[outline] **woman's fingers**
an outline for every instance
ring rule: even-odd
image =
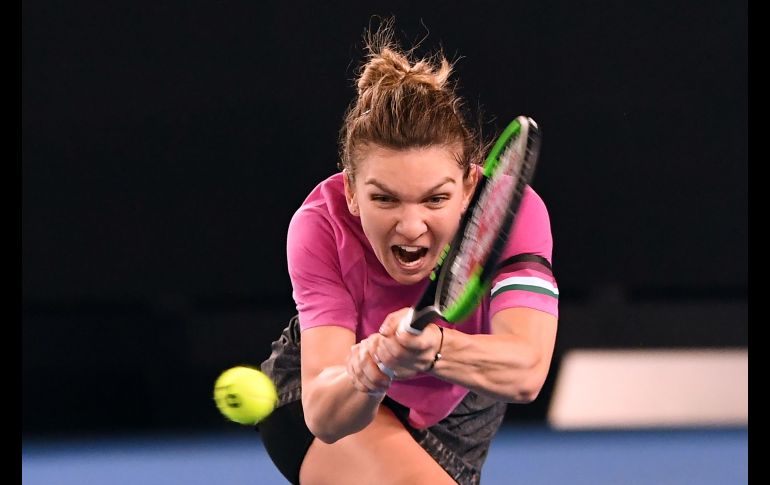
[[[348,359],[348,372],[353,378],[356,389],[363,392],[374,393],[384,393],[389,388],[392,378],[387,373],[382,371],[371,355],[370,350],[368,345],[362,341],[351,348],[351,353]]]

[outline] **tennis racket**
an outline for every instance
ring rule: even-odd
[[[431,282],[416,306],[410,321],[405,319],[401,324],[403,330],[419,336],[428,324],[439,318],[451,323],[457,323],[468,317],[475,309],[489,288],[496,264],[505,246],[526,187],[532,178],[539,154],[540,132],[534,120],[525,116],[519,116],[508,125],[497,140],[485,161],[483,174],[452,242],[445,247],[437,264],[430,276]]]

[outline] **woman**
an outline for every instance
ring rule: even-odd
[[[450,241],[475,188],[484,149],[463,115],[461,101],[450,82],[451,66],[443,56],[414,61],[394,44],[389,22],[367,40],[368,55],[357,81],[357,95],[348,108],[340,136],[340,172],[323,181],[310,194],[291,220],[287,243],[288,265],[298,314],[274,344],[272,354],[261,367],[279,386],[279,408],[258,426],[267,451],[282,473],[294,484],[477,484],[488,448],[503,419],[506,403],[527,403],[535,399],[547,376],[556,335],[558,292],[551,270],[552,241],[547,210],[534,190],[527,188],[491,294],[467,320],[456,327],[439,320],[429,325],[419,337],[397,329],[421,294],[444,246]],[[511,277],[529,277],[524,287]]]

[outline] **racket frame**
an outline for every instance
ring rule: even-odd
[[[418,303],[402,322],[401,328],[418,336],[427,325],[440,318],[450,323],[457,323],[468,317],[477,306],[488,289],[493,276],[496,264],[504,249],[508,239],[526,187],[532,178],[539,154],[540,137],[539,128],[534,120],[525,116],[519,116],[510,123],[498,138],[485,161],[482,178],[478,182],[471,201],[462,219],[452,242],[445,246],[439,259],[430,276],[430,282]],[[524,157],[520,173],[513,188],[514,194],[486,260],[475,268],[459,298],[451,305],[442,311],[440,303],[441,292],[451,275],[450,268],[460,251],[467,226],[470,222],[479,199],[489,179],[495,174],[506,148],[516,149],[515,143],[523,143],[523,148],[519,147],[520,153],[513,155]]]

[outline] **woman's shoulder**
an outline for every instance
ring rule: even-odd
[[[335,173],[317,184],[311,191],[294,214],[295,217],[300,214],[308,213],[335,219],[345,215],[348,211],[345,199],[343,178],[343,173]]]
[[[337,173],[325,179],[314,188],[299,208],[294,213],[289,224],[287,243],[290,254],[300,250],[317,254],[327,252],[338,258],[351,252],[357,254],[361,252],[360,246],[365,246],[363,230],[359,219],[351,215],[347,206],[342,178],[343,174]]]
[[[525,225],[533,224],[540,225],[544,223],[548,224],[550,219],[549,213],[544,199],[530,185],[526,185],[517,215],[517,220],[522,220]]]

